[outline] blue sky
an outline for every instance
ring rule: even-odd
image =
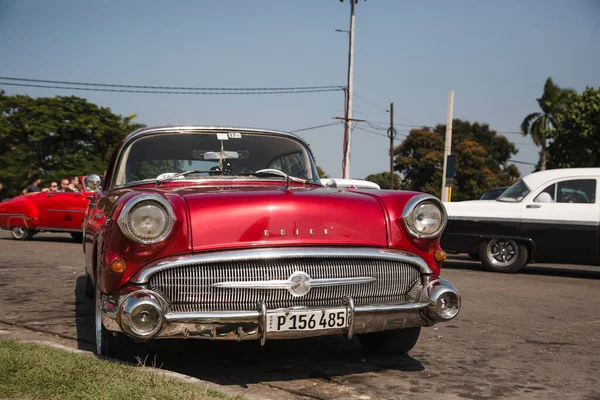
[[[347,37],[334,29],[349,29],[349,3],[336,0],[156,1],[0,0],[0,76],[139,85],[222,87],[277,87],[319,85],[346,85]],[[526,114],[534,112],[546,78],[550,75],[557,84],[581,91],[587,86],[600,86],[600,0],[472,0],[448,1],[360,0],[356,8],[355,75],[355,118],[386,122],[390,115],[383,109],[395,102],[395,124],[433,125],[445,122],[448,91],[455,90],[454,117],[487,123],[498,132],[516,132]],[[0,86],[8,94],[27,94],[31,96],[79,95],[123,115],[138,114],[138,121],[149,125],[190,124],[244,126],[284,130],[293,130],[333,122],[332,117],[343,115],[343,92],[260,96],[188,96],[88,92]],[[357,129],[353,135],[351,176],[357,178],[389,169],[389,140]],[[335,126],[298,133],[310,143],[319,165],[332,176],[341,176],[343,126]],[[514,160],[537,162],[538,151],[529,138],[506,134],[520,149]],[[524,174],[532,167],[517,165]],[[397,126],[404,135],[409,127]]]

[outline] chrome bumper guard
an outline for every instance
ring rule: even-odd
[[[107,330],[115,332],[124,332],[138,340],[147,340],[157,338],[197,338],[219,340],[258,340],[263,346],[267,339],[289,339],[328,335],[345,335],[350,339],[356,334],[423,326],[428,326],[453,319],[460,312],[461,300],[458,291],[447,281],[441,278],[437,278],[427,283],[423,289],[418,302],[401,304],[355,306],[352,298],[345,299],[349,323],[347,327],[332,329],[267,332],[267,309],[264,302],[257,305],[257,309],[251,311],[168,312],[167,304],[158,293],[145,289],[138,290],[121,297],[116,301],[105,297],[103,304],[102,322]],[[158,324],[156,329],[149,329],[147,334],[131,329],[130,322],[135,309],[141,303],[149,305],[151,310],[159,310]],[[320,311],[325,308],[295,307],[268,311]]]

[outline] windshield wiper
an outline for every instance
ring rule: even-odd
[[[175,174],[169,177],[159,180],[156,181],[156,186],[160,186],[162,184],[166,183],[183,176],[196,173],[208,173],[214,175],[222,175],[224,171],[217,169],[215,170],[191,170],[178,173]]]
[[[241,176],[270,176],[281,177],[288,180],[298,183],[306,184],[309,181],[307,180],[291,176],[282,171],[275,169],[263,169],[250,173],[238,174]]]

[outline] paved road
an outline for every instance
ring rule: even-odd
[[[427,399],[431,398],[506,399],[522,398],[541,399],[600,399],[600,267],[533,265],[517,275],[495,274],[481,271],[477,263],[456,258],[446,264],[442,275],[451,281],[463,294],[463,309],[458,318],[447,324],[423,329],[419,342],[409,356],[371,356],[363,353],[358,342],[336,337],[286,341],[270,341],[263,349],[255,343],[192,341],[163,341],[150,347],[164,369],[176,371],[242,391],[251,397],[279,399]],[[83,297],[82,283],[83,259],[80,245],[72,242],[68,235],[39,234],[30,242],[14,242],[3,230],[0,234],[0,332],[29,332],[16,327],[55,334],[54,339],[87,350],[92,349],[93,335],[92,303]],[[136,355],[144,356],[147,349],[133,345],[129,359]]]

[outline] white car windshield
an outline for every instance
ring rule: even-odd
[[[523,180],[521,179],[503,192],[497,199],[497,201],[512,202],[519,202],[531,191],[529,187],[525,184]]]
[[[171,132],[146,136],[138,139],[126,148],[117,168],[114,184],[120,186],[135,182],[161,180],[185,171],[192,171],[179,179],[227,178],[244,176],[251,177],[253,173],[265,169],[277,170],[296,178],[318,182],[318,175],[310,153],[300,141],[288,137],[263,133],[217,133],[213,132],[201,133],[175,133]],[[273,179],[283,179],[274,175]]]

